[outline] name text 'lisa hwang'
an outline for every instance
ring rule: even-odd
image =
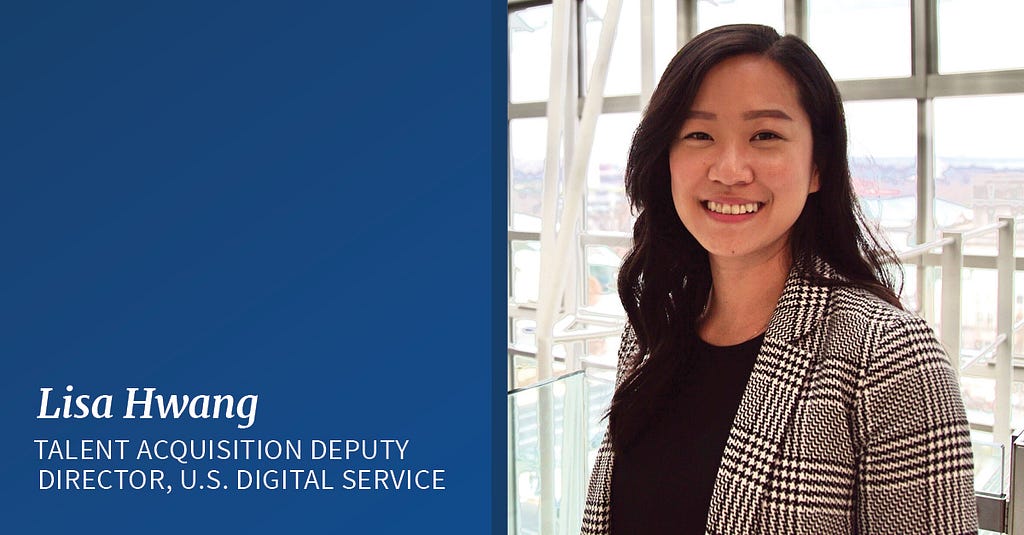
[[[240,429],[247,429],[254,424],[259,395],[251,394],[238,397],[228,394],[170,395],[158,394],[153,387],[137,388],[126,388],[123,419],[141,418],[178,419],[182,418],[201,419],[239,419],[245,421],[236,425]],[[38,419],[81,419],[85,418],[106,419],[113,418],[115,399],[113,394],[74,394],[74,386],[69,384],[65,389],[68,393],[62,396],[62,402],[51,398],[51,392],[55,389],[47,387],[40,388],[41,398]]]

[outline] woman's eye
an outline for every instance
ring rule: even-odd
[[[752,139],[756,141],[763,141],[775,139],[781,139],[780,136],[772,132],[760,132],[755,134]]]
[[[708,141],[712,140],[711,136],[704,132],[693,132],[687,134],[683,136],[683,139],[690,139],[704,141]]]

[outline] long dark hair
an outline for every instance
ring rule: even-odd
[[[820,175],[820,190],[810,195],[789,236],[793,265],[806,278],[825,284],[855,286],[869,291],[900,308],[894,277],[884,266],[899,263],[891,248],[871,230],[853,193],[847,155],[847,139],[844,112],[839,92],[821,61],[803,41],[792,35],[781,37],[773,28],[756,25],[729,25],[706,31],[688,42],[668,65],[633,137],[625,174],[625,191],[638,215],[634,228],[633,247],[622,264],[618,279],[618,291],[637,341],[639,353],[649,357],[626,376],[616,390],[609,413],[614,449],[620,452],[649,423],[674,390],[685,370],[697,339],[697,319],[702,312],[712,283],[707,253],[681,222],[672,200],[668,154],[707,72],[725,59],[744,54],[756,54],[772,60],[787,72],[798,88],[800,103],[810,120],[813,139],[813,162]],[[822,260],[836,272],[826,276],[816,259]]]

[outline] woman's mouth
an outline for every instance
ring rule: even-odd
[[[735,215],[755,213],[763,206],[763,203],[755,202],[732,204],[713,201],[702,201],[702,203],[707,210],[715,213],[727,215]]]

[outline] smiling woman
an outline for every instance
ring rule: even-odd
[[[764,26],[738,25],[715,28],[692,39],[669,64],[634,135],[626,171],[626,193],[639,214],[634,227],[634,246],[622,264],[617,287],[629,320],[619,354],[617,384],[609,415],[609,429],[593,469],[582,533],[730,533],[842,534],[883,532],[964,534],[977,532],[969,431],[955,375],[941,346],[925,322],[902,309],[884,264],[897,262],[890,249],[869,231],[852,192],[844,115],[837,88],[817,57],[802,41]]]
[[[744,55],[725,60],[708,72],[669,155],[673,200],[680,219],[701,245],[719,262],[759,263],[783,253],[790,230],[803,208],[808,194],[818,190],[818,174],[812,162],[812,136],[810,122],[800,105],[797,89],[787,74],[771,60],[755,55]]]

